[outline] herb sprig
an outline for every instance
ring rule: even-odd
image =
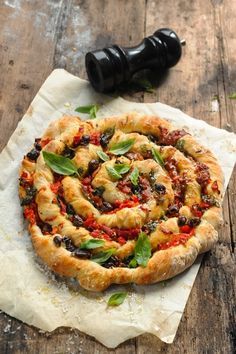
[[[77,107],[75,110],[77,112],[82,113],[89,114],[90,118],[92,119],[96,118],[96,115],[100,107],[98,106],[100,105],[95,104],[94,105],[82,106]]]
[[[122,155],[129,151],[133,145],[135,141],[135,139],[130,139],[123,141],[119,143],[115,144],[110,148],[110,152],[115,155]]]
[[[123,303],[127,295],[127,292],[118,292],[113,294],[112,294],[109,299],[108,302],[108,306],[118,306]]]
[[[106,169],[109,175],[116,180],[121,179],[123,174],[127,173],[130,169],[130,166],[127,164],[116,164],[112,167],[113,166],[106,166]]]
[[[134,258],[130,261],[129,266],[131,268],[133,268],[139,265],[143,267],[146,267],[149,259],[150,259],[151,255],[151,244],[149,239],[147,235],[143,232],[141,232],[136,243],[134,253]]]
[[[48,167],[49,167],[55,172],[62,175],[71,175],[75,174],[79,175],[77,168],[73,162],[68,158],[60,155],[55,154],[51,152],[43,151],[42,154],[45,162]]]

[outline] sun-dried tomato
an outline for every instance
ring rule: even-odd
[[[158,245],[158,250],[163,250],[167,249],[171,247],[177,246],[181,244],[184,245],[194,234],[194,229],[192,229],[190,233],[184,233],[174,234],[171,240],[165,243],[161,244]]]
[[[92,177],[90,176],[86,177],[80,182],[84,185],[90,185],[92,180]]]
[[[57,201],[59,201],[60,211],[61,214],[64,215],[66,214],[66,205],[62,199],[61,198]]]
[[[213,182],[211,187],[213,191],[218,193],[219,195],[220,193],[220,192],[217,181],[215,181]]]
[[[203,214],[202,208],[200,204],[193,204],[191,208],[191,211],[194,216],[201,218],[201,217]]]
[[[51,189],[53,193],[58,194],[58,192],[61,186],[61,182],[59,181],[56,182],[50,185],[50,189]]]
[[[32,225],[36,223],[36,217],[35,212],[31,206],[27,207],[24,210],[23,214],[24,216],[30,223]]]
[[[96,145],[100,145],[100,135],[102,135],[98,132],[95,132],[91,134],[90,137],[90,143]]]
[[[40,143],[41,147],[45,147],[52,139],[50,138],[46,138],[42,140],[41,141]]]
[[[122,245],[124,245],[126,243],[126,239],[125,239],[122,237],[118,237],[117,241]]]
[[[180,227],[181,234],[182,233],[187,234],[191,233],[191,232],[193,228],[188,225],[184,225]]]
[[[188,134],[184,129],[180,130],[175,130],[171,132],[167,132],[169,131],[165,128],[161,127],[158,128],[160,128],[160,132],[159,143],[165,145],[172,145],[172,146],[176,145],[177,141],[182,137]]]
[[[122,181],[118,182],[117,187],[120,191],[126,194],[131,194],[131,187],[132,185],[130,180],[126,178],[127,179],[125,179]]]

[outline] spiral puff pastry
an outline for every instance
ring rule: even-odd
[[[133,113],[129,113],[124,115],[97,120],[83,121],[74,116],[65,116],[51,123],[42,138],[35,140],[34,147],[23,159],[20,171],[19,193],[35,251],[52,270],[64,276],[76,278],[82,287],[94,291],[102,291],[113,283],[120,284],[130,283],[143,284],[150,284],[173,277],[192,265],[198,254],[209,250],[217,240],[218,235],[216,229],[221,220],[221,211],[223,176],[221,169],[212,153],[196,142],[194,138],[184,130],[176,130],[166,121],[156,116],[150,116]],[[69,161],[75,171],[61,170],[59,165]],[[54,165],[48,161],[47,156],[56,157]]]

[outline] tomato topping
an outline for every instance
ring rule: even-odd
[[[191,232],[193,228],[188,225],[183,225],[185,226],[181,226],[180,229],[181,233],[187,234],[191,233]]]
[[[120,210],[124,208],[131,208],[139,205],[139,200],[137,196],[133,195],[131,198],[131,200],[129,199],[122,201],[116,200],[115,203],[114,202],[116,208],[114,210],[107,212],[107,214],[111,214],[115,213]]]
[[[112,241],[111,240],[110,236],[104,233],[99,230],[95,230],[91,232],[91,236],[93,236],[95,238],[104,239],[108,241]]]
[[[168,129],[167,129],[163,127],[159,127],[160,131],[160,136],[159,141],[161,144],[168,145],[176,145],[177,141],[182,137],[188,134],[184,129],[180,130],[175,130],[171,132],[168,132]]]
[[[87,185],[86,186],[91,184],[92,178],[93,177],[89,176],[87,177],[86,177],[81,181],[83,185]]]
[[[24,171],[24,173],[23,171],[20,177],[20,185],[26,187],[28,185],[32,185],[33,183],[33,178],[30,173]]]
[[[36,219],[34,210],[30,207],[26,207],[24,210],[24,217],[29,221],[31,225],[36,223]]]
[[[200,204],[193,204],[191,208],[191,211],[194,216],[201,218],[201,217],[203,214],[202,208]]]
[[[213,191],[218,193],[219,195],[220,193],[220,192],[217,181],[215,181],[213,182],[211,187]]]
[[[124,245],[126,242],[126,240],[122,237],[118,237],[117,241],[122,245]]]
[[[100,134],[99,132],[95,132],[91,134],[90,137],[90,143],[96,145],[100,145]]]
[[[200,206],[202,209],[207,209],[211,207],[211,204],[210,204],[206,202],[202,202],[201,201]]]
[[[64,215],[66,214],[66,204],[60,199],[59,198],[60,212],[63,216]]]
[[[203,163],[198,162],[196,167],[195,171],[197,175],[197,179],[196,177],[197,182],[201,185],[202,188],[204,188],[211,182],[209,170],[209,167]]]
[[[84,226],[90,230],[92,236],[96,238],[103,238],[107,240],[112,240],[117,241],[121,244],[123,244],[128,240],[136,239],[138,236],[141,230],[140,228],[127,229],[109,228],[108,226],[100,224],[95,220],[93,216],[89,216],[84,222]]]
[[[169,241],[165,243],[161,244],[158,245],[158,250],[163,250],[167,249],[171,247],[177,246],[181,244],[184,245],[194,234],[194,229],[192,229],[190,233],[186,234],[185,233],[181,233],[173,235],[173,238]]]
[[[51,189],[53,193],[57,194],[59,189],[61,186],[61,182],[59,181],[56,182],[50,185],[50,189]]]
[[[81,139],[81,135],[78,135],[74,136],[72,145],[73,147],[77,147],[80,143]]]
[[[42,140],[41,141],[40,143],[41,147],[45,147],[52,139],[51,138],[47,138]]]
[[[80,145],[81,140],[84,130],[84,128],[82,127],[80,127],[76,135],[74,136],[72,144],[72,147],[76,148],[76,146],[77,148],[79,144]]]
[[[125,180],[118,182],[117,187],[120,191],[126,194],[131,194],[131,181],[129,179],[125,179]]]

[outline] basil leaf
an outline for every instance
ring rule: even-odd
[[[135,258],[134,258],[129,262],[128,267],[131,268],[136,268],[137,266],[137,262]]]
[[[76,112],[88,114],[89,114],[91,119],[96,118],[96,114],[99,109],[99,106],[97,105],[90,105],[86,106],[80,106],[75,109]]]
[[[104,245],[105,241],[100,239],[92,239],[88,240],[82,243],[79,248],[82,249],[95,249],[100,247]]]
[[[111,295],[108,301],[108,305],[111,306],[117,306],[123,303],[127,295],[127,292],[117,292],[119,293],[115,293]]]
[[[231,94],[229,96],[230,99],[236,99],[236,92],[235,92]]]
[[[115,163],[114,168],[116,171],[117,172],[120,174],[124,174],[128,172],[130,170],[130,166],[127,164],[116,164]]]
[[[99,110],[99,106],[98,105],[94,105],[91,109],[89,113],[90,114],[90,118],[92,119],[96,118],[97,111]]]
[[[130,179],[133,185],[136,186],[138,185],[139,171],[137,167],[136,166],[130,175]]]
[[[109,160],[110,159],[108,155],[102,151],[100,150],[98,150],[97,153],[98,157],[103,161],[105,162]]]
[[[49,167],[55,172],[62,175],[71,175],[76,173],[78,176],[77,168],[74,164],[70,159],[63,156],[52,153],[50,152],[44,151],[42,152],[44,160],[48,167]]]
[[[135,250],[134,255],[135,253],[135,259],[137,262],[137,264],[143,267],[146,267],[149,259],[150,259],[151,255],[151,246],[150,241],[147,235],[143,232],[141,232],[135,246]]]
[[[115,250],[116,249],[109,249],[107,250],[94,255],[91,259],[93,261],[99,264],[103,264],[105,262],[114,254]]]
[[[122,178],[121,174],[120,174],[111,166],[106,166],[106,169],[109,175],[116,180],[120,179]]]
[[[135,139],[130,139],[123,141],[119,143],[115,144],[110,148],[110,152],[114,154],[115,155],[122,155],[129,151],[130,149],[133,145],[135,141]]]
[[[164,161],[161,155],[158,151],[153,148],[152,147],[152,152],[154,160],[159,164],[160,164],[160,166],[164,167]]]

